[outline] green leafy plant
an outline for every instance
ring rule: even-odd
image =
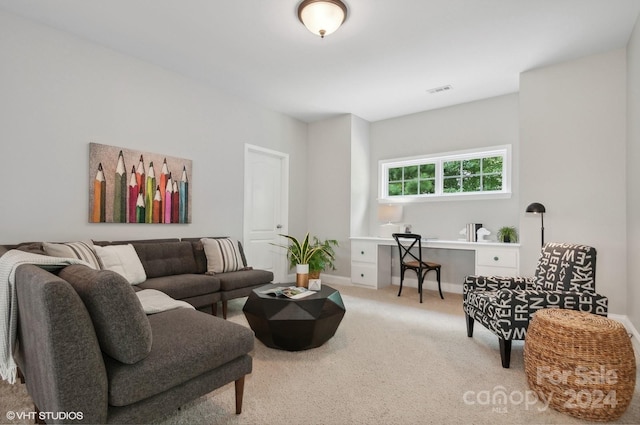
[[[335,255],[332,246],[337,246],[337,241],[331,240],[321,241],[314,237],[313,242],[310,242],[310,236],[308,232],[301,242],[293,236],[281,234],[279,235],[286,238],[290,241],[288,245],[272,244],[287,250],[287,257],[289,261],[290,268],[294,268],[298,264],[308,264],[311,271],[315,269],[312,267],[333,267],[333,262]]]
[[[310,272],[320,272],[328,269],[332,270],[336,270],[334,263],[335,257],[334,247],[338,247],[338,243],[337,240],[329,239],[322,241],[314,236],[312,245],[315,247],[320,247],[321,249],[315,251],[309,260],[309,268]]]
[[[505,226],[498,229],[497,237],[500,242],[518,242],[518,236],[517,229],[512,226]]]

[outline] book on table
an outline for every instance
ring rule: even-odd
[[[292,299],[298,299],[306,297],[315,294],[316,292],[303,287],[290,286],[286,287],[276,287],[261,291],[264,294],[268,294],[273,295],[279,297],[286,297]]]

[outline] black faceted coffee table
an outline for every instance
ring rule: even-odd
[[[297,300],[262,293],[262,291],[279,286],[291,286],[288,284],[270,284],[253,290],[242,309],[250,326],[259,340],[269,347],[291,351],[299,351],[319,347],[334,335],[346,311],[339,292],[327,285],[322,285],[322,289],[315,294]]]

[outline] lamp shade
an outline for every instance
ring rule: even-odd
[[[541,246],[544,246],[544,214],[546,210],[545,206],[539,203],[535,202],[527,206],[526,211],[528,213],[540,214],[541,222]]]
[[[333,33],[340,27],[347,17],[347,9],[345,4],[339,0],[305,0],[298,6],[298,16],[301,21],[309,31],[324,38],[324,36]]]
[[[546,211],[545,206],[542,204],[535,202],[526,207],[526,212],[529,213],[545,213]]]
[[[402,219],[403,209],[402,205],[394,205],[387,204],[383,205],[378,205],[378,220],[381,222],[388,222],[386,223],[398,222]]]

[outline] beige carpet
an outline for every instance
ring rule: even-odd
[[[235,416],[233,383],[189,404],[156,424],[415,424],[571,424],[585,423],[545,407],[541,400],[529,405],[523,399],[535,400],[535,396],[529,393],[523,368],[522,342],[514,342],[510,369],[501,368],[497,338],[477,323],[474,338],[467,338],[460,295],[445,293],[446,300],[440,300],[436,292],[426,292],[423,305],[419,304],[416,288],[406,288],[401,298],[396,296],[397,287],[376,290],[334,285],[342,294],[347,312],[335,336],[320,348],[299,352],[289,352],[271,349],[256,341],[252,374],[246,380],[243,414]],[[0,421],[5,420],[5,411],[23,409],[30,402],[22,386],[12,387],[5,383],[0,385]],[[640,424],[640,395],[637,389],[632,404],[618,423]],[[242,311],[243,299],[230,303],[229,320],[246,325]],[[506,404],[492,404],[486,397],[505,392],[512,401]]]

